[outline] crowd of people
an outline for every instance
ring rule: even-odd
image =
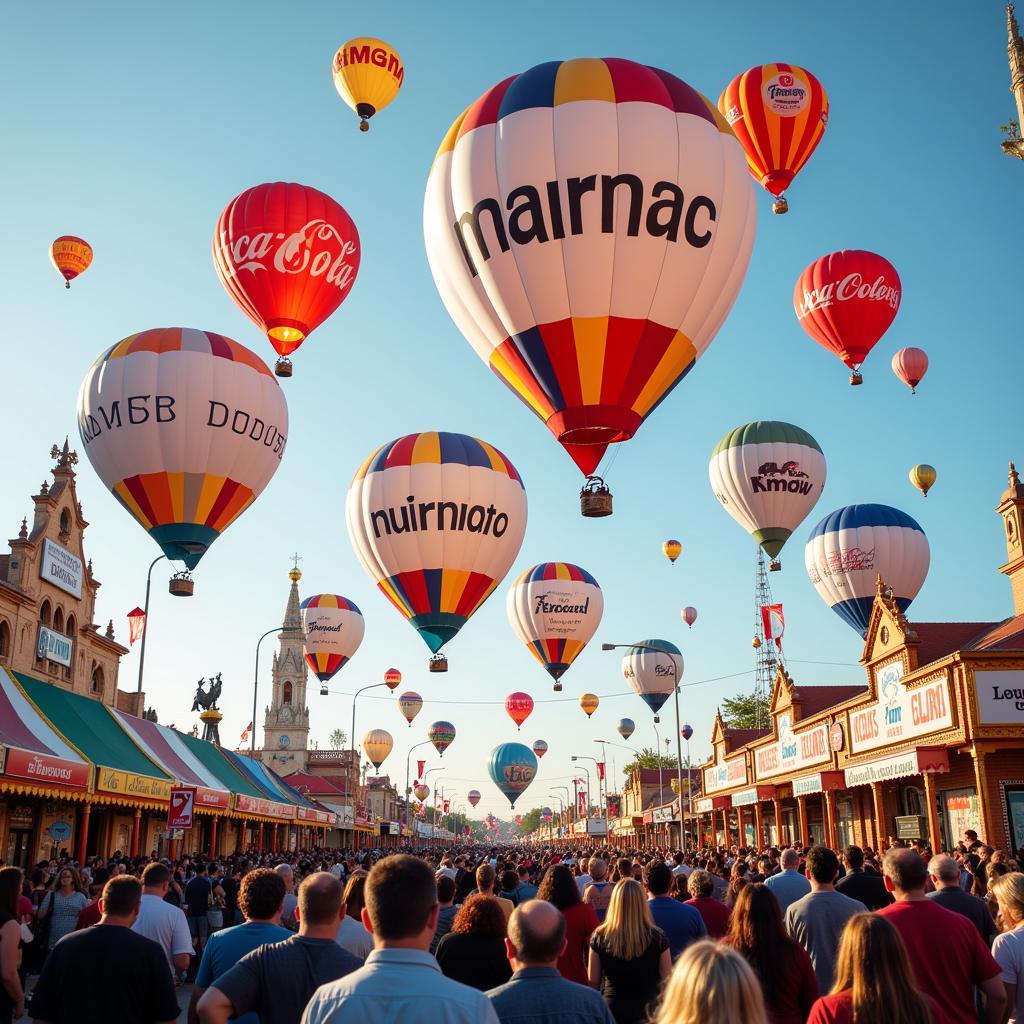
[[[707,847],[689,850],[596,848],[571,852],[531,844],[396,852],[317,849],[282,853],[250,851],[211,861],[187,855],[173,864],[154,855],[73,863],[67,856],[37,865],[27,876],[19,867],[0,867],[0,1022],[29,1017],[50,1024],[163,1024],[179,1020],[178,986],[191,982],[188,1024],[389,1024],[645,1024],[1024,1024],[1024,875],[1007,852],[986,847],[970,832],[956,850],[936,855],[924,844],[894,843],[882,857],[853,845],[838,853],[822,845],[764,849]]]

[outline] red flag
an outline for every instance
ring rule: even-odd
[[[446,798],[443,802],[443,812],[448,815],[449,811],[450,801]]]
[[[597,770],[599,781],[603,781],[605,777],[605,762],[596,762]]]
[[[424,770],[425,764],[425,760],[418,760],[417,762],[418,768],[416,773],[418,778],[422,778]]]
[[[253,727],[253,723],[251,721],[241,733],[239,744],[240,747],[247,743],[249,738],[250,733]]]
[[[587,794],[585,789],[581,789],[578,794],[578,804],[579,808],[578,813],[580,817],[587,817]]]
[[[779,603],[760,607],[765,639],[774,640],[780,650],[784,631],[784,622],[783,605]]]
[[[145,614],[141,608],[137,607],[130,611],[127,615],[129,626],[129,633],[130,647],[135,642],[142,637],[145,627]]]

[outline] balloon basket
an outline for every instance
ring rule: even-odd
[[[194,595],[194,580],[188,571],[182,571],[173,575],[169,580],[168,589],[171,595],[182,597],[188,597]]]
[[[781,561],[773,559],[769,562],[768,571],[775,572],[781,570]]]
[[[553,686],[553,692],[560,693],[563,689],[561,682],[555,682]]]
[[[369,131],[369,122],[365,118],[360,121],[359,127],[359,131],[364,133]]]
[[[320,687],[320,696],[328,696],[328,688],[326,683],[322,683]]]
[[[860,386],[863,382],[863,377],[861,373],[855,370],[850,374],[849,382],[851,386]]]
[[[780,197],[772,203],[772,213],[779,215],[786,214],[790,208],[788,202],[784,197]]]
[[[65,283],[65,288],[69,290],[71,286],[70,280],[66,280]]]
[[[613,496],[601,477],[597,476],[588,476],[586,483],[580,492],[580,505],[582,517],[599,518],[610,516],[613,511]]]
[[[431,657],[428,664],[428,670],[432,673],[444,673],[448,671],[448,663],[446,657],[442,654],[437,653]]]
[[[276,361],[274,369],[275,375],[281,378],[290,378],[293,374],[293,365],[290,359],[286,357],[281,357]]]
[[[660,715],[654,715],[654,724],[660,724]]]

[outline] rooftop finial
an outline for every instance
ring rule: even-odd
[[[27,518],[23,518],[21,526],[18,535],[20,539],[25,539],[28,537],[27,522]]]
[[[78,464],[78,454],[70,449],[67,435],[65,441],[62,447],[55,445],[52,446],[50,455],[52,459],[57,461],[56,469],[69,469]]]
[[[303,559],[295,552],[291,557],[293,561],[293,566],[288,574],[291,581],[297,583],[302,577],[302,573],[299,567],[299,563]]]

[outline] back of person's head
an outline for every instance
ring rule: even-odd
[[[713,893],[714,889],[713,876],[707,871],[703,869],[695,869],[689,876],[687,880],[687,890],[692,898],[703,898],[710,897]]]
[[[589,873],[594,881],[601,882],[607,879],[609,872],[609,866],[607,861],[599,857],[595,857],[590,859],[590,869]]]
[[[517,877],[520,879],[528,879],[530,875],[530,868],[523,864],[519,864],[517,871]]]
[[[492,889],[495,882],[496,874],[494,868],[489,864],[485,862],[477,868],[475,877],[478,889],[482,892],[489,891]]]
[[[560,864],[548,866],[540,884],[537,898],[551,903],[560,910],[564,911],[577,903],[581,902],[579,888],[571,871],[567,866]]]
[[[394,855],[376,862],[366,880],[364,894],[366,911],[375,937],[387,941],[394,941],[415,938],[425,931],[432,912],[437,905],[437,889],[434,874],[424,860],[408,855]]]
[[[740,889],[737,895],[730,921],[729,944],[745,955],[750,950],[761,945],[785,942],[786,935],[779,903],[769,888],[760,883],[746,885]]]
[[[945,884],[958,883],[960,875],[960,869],[954,859],[946,854],[941,854],[933,856],[928,865],[928,874]]]
[[[839,870],[838,858],[834,851],[824,846],[819,845],[811,848],[807,855],[806,862],[806,869],[812,880],[820,884],[830,884],[834,882]]]
[[[548,902],[536,899],[522,904],[515,908],[507,923],[507,941],[514,951],[516,961],[531,966],[554,966],[565,947],[566,920],[559,910]]]
[[[787,848],[782,852],[781,859],[781,865],[784,870],[792,870],[798,867],[800,859],[800,855],[798,851],[792,848]]]
[[[144,888],[150,888],[157,889],[170,882],[170,869],[163,864],[158,862],[147,864],[144,869],[141,876],[142,883]]]
[[[853,870],[858,870],[864,867],[864,852],[859,846],[851,845],[844,850],[844,858],[847,865]]]
[[[495,897],[483,894],[475,894],[468,897],[454,917],[451,930],[456,934],[471,934],[480,938],[504,938],[506,934],[506,919],[500,903]]]
[[[265,921],[271,919],[281,910],[286,893],[286,887],[284,881],[279,874],[269,868],[260,868],[249,872],[242,879],[238,895],[238,905],[247,920]]]
[[[195,866],[195,871],[197,875],[205,875],[208,869],[206,864],[202,862],[196,862]]]
[[[502,892],[510,892],[515,889],[518,883],[518,875],[516,871],[509,869],[502,871],[500,883]]]
[[[616,863],[615,869],[619,879],[624,878],[630,878],[632,875],[632,859],[629,857],[619,857]]]
[[[438,902],[446,904],[451,903],[454,899],[456,891],[456,886],[454,881],[449,875],[441,875],[437,881],[437,888]]]
[[[104,887],[101,898],[103,916],[125,918],[134,916],[140,905],[142,893],[142,883],[133,876],[121,875],[108,880]]]
[[[661,1005],[655,1020],[656,1024],[768,1024],[765,1004],[757,978],[745,959],[727,945],[702,940],[688,946],[677,962],[667,983]]]
[[[921,856],[914,850],[903,848],[892,848],[886,852],[883,861],[883,874],[895,891],[906,893],[923,890],[927,882],[927,866]]]
[[[23,884],[23,871],[17,867],[5,867],[0,870],[0,909],[6,910],[15,918],[19,917],[17,907]]]
[[[930,1024],[932,1016],[928,1003],[914,986],[912,972],[904,943],[897,929],[885,918],[869,913],[860,913],[849,919],[843,929],[839,944],[833,993],[850,990],[852,997],[852,1019],[859,1021],[884,1021],[888,1024]]]
[[[616,883],[604,921],[597,930],[608,952],[621,959],[630,960],[640,957],[646,951],[654,926],[653,919],[642,886],[635,879],[625,878]]]
[[[1024,874],[1018,871],[1005,873],[993,879],[989,888],[989,893],[996,900],[1007,928],[1011,928],[1024,919]]]
[[[667,895],[672,887],[673,878],[672,871],[662,860],[652,860],[646,866],[644,872],[645,885],[649,893],[653,896]]]
[[[345,886],[343,900],[346,905],[347,916],[352,917],[359,921],[362,909],[365,905],[365,886],[368,875],[364,872],[350,876]]]
[[[578,867],[581,875],[589,874],[589,856],[581,855],[578,861]]]
[[[315,872],[305,877],[299,886],[297,897],[299,922],[305,926],[324,926],[338,923],[343,899],[342,884],[331,872]]]

